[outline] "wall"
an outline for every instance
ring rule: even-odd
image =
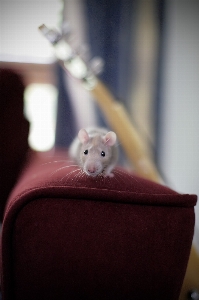
[[[167,1],[165,43],[165,54],[163,72],[163,88],[162,93],[163,97],[162,110],[160,157],[161,168],[168,179],[170,186],[180,192],[187,193],[193,193],[199,195],[199,135],[198,131],[199,127],[199,37],[199,1],[195,0],[179,0],[177,1]],[[199,203],[196,208],[196,224],[195,241],[199,250]]]

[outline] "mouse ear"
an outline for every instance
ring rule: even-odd
[[[116,134],[112,131],[111,131],[107,133],[104,138],[105,144],[109,146],[113,146],[116,142],[117,136],[116,138]]]
[[[89,136],[86,130],[85,129],[81,129],[78,134],[78,137],[79,139],[82,144],[88,142],[89,138]]]

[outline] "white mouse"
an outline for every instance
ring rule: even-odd
[[[118,155],[118,150],[116,143],[117,139],[116,135],[113,131],[109,131],[103,128],[93,127],[92,128],[82,129],[79,131],[78,135],[74,140],[71,145],[69,149],[69,154],[71,158],[73,158],[87,175],[94,177],[101,174],[105,177],[112,177],[115,175],[111,172],[117,163]]]

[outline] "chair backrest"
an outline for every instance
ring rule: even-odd
[[[22,169],[26,154],[29,147],[28,142],[29,125],[28,121],[24,118],[23,111],[23,107],[24,91],[25,87],[21,76],[14,71],[9,69],[4,69],[0,68],[0,191],[1,195],[0,204],[0,222],[2,219],[5,204],[8,198],[8,196],[17,180],[20,170]]]

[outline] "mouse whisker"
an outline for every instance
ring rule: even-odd
[[[78,172],[82,169],[79,168],[77,169],[76,169],[70,172],[64,176],[60,179],[61,183],[63,180],[64,179],[65,179],[74,173],[78,171]]]
[[[114,169],[114,173],[117,174],[118,178],[119,177],[125,184],[126,182],[123,177],[123,175],[119,172],[121,171],[115,170]],[[117,178],[115,177],[114,177],[115,179]]]
[[[132,179],[134,179],[132,180],[136,182],[141,185],[142,185],[141,182],[136,179],[135,176],[134,176],[128,172],[122,171],[121,169],[116,171],[118,175],[119,174],[120,174],[122,179],[124,174],[125,176],[126,174]]]
[[[43,166],[44,165],[56,163],[61,163],[62,162],[66,163],[66,160],[58,160],[56,161],[51,161],[44,163],[40,164]]]
[[[72,167],[80,167],[77,165],[66,165],[68,166],[64,166],[57,169],[53,172],[52,171],[51,176],[64,169]]]
[[[78,182],[80,182],[78,181],[82,179],[87,175],[83,172],[82,168],[77,175],[74,177],[76,177],[75,184]]]

